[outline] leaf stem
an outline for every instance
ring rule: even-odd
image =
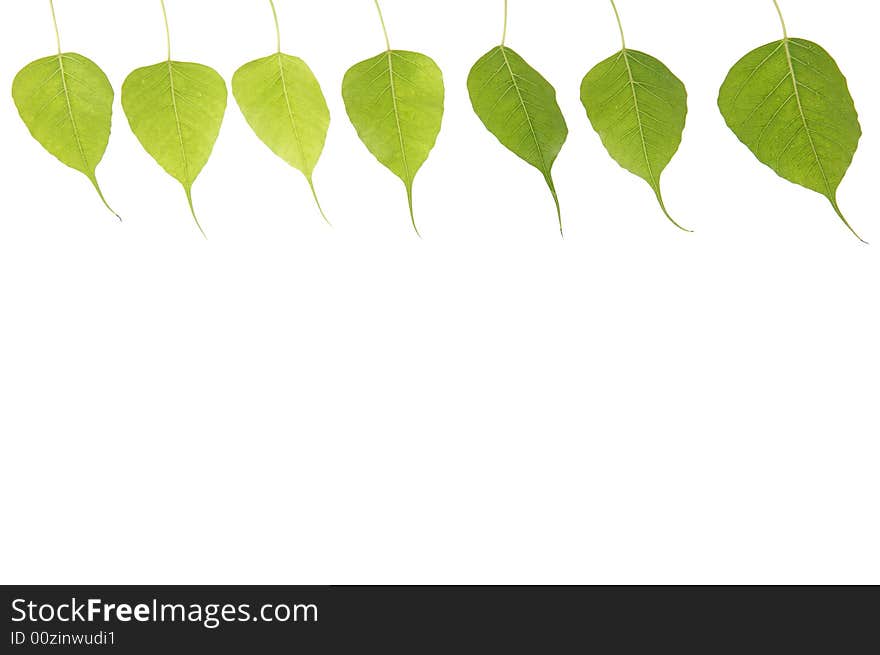
[[[776,9],[783,29],[784,39],[788,40],[788,35],[787,28],[781,8],[779,4],[778,0],[773,0]]]
[[[373,0],[376,7],[382,27],[383,32],[385,39],[387,50],[391,52],[391,46],[387,28],[384,19],[383,13],[378,0]]]
[[[622,45],[622,49],[625,50],[627,49],[624,31],[620,14],[614,0],[610,0],[612,5],[619,29]]]
[[[508,0],[504,0],[504,23],[503,30],[502,39],[501,43],[502,47],[506,45],[506,41],[508,28],[508,22],[509,4]]]
[[[167,12],[164,0],[160,0],[161,5],[162,9],[165,28],[166,33],[167,51],[167,60],[171,62],[171,40],[170,31]]]
[[[59,56],[62,52],[61,49],[61,45],[60,36],[56,14],[53,0],[49,0],[54,29],[56,38],[56,42]]]
[[[277,42],[277,48],[279,55],[281,52],[281,36],[279,20],[275,4],[273,0],[269,0],[273,15],[274,19],[276,32]]]

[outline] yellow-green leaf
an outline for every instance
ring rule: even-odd
[[[232,82],[233,94],[248,123],[260,139],[279,157],[303,173],[318,203],[313,182],[313,173],[323,151],[330,121],[330,113],[319,83],[309,67],[302,59],[279,52],[246,64],[235,73]]]
[[[105,206],[112,211],[104,198],[97,180],[96,169],[103,157],[109,141],[114,93],[107,76],[93,61],[77,53],[62,53],[34,61],[19,72],[14,79],[12,90],[13,99],[21,117],[33,137],[50,153],[66,165],[82,173],[90,180]]]
[[[167,61],[135,70],[129,75],[122,87],[122,104],[132,130],[144,148],[166,172],[180,182],[184,188],[193,217],[201,230],[192,202],[192,187],[197,177],[208,161],[219,133],[227,103],[227,90],[223,78],[214,70],[201,64]]]
[[[346,73],[343,83],[343,97],[348,115],[360,138],[373,155],[405,183],[413,226],[417,230],[413,208],[413,185],[416,174],[426,161],[437,140],[442,125],[445,91],[442,72],[432,59],[421,53],[389,49],[381,54],[355,65]]]

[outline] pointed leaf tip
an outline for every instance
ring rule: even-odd
[[[423,238],[417,225],[414,213],[413,191],[411,184],[407,184],[407,197],[409,210],[413,228],[416,234],[420,239]]]
[[[313,196],[314,201],[321,216],[324,221],[328,226],[333,227],[333,225],[328,218],[325,213],[322,206],[320,201],[312,178],[308,176],[307,181],[310,189]]]
[[[871,245],[859,235],[849,222],[845,216],[840,208],[836,198],[832,198],[831,201],[832,206],[840,219],[848,229],[862,244],[867,245]]]
[[[188,205],[191,211],[192,216],[198,229],[203,237],[207,240],[208,238],[206,233],[202,226],[198,217],[195,210],[192,195],[192,190],[188,187],[184,188],[186,195]]]
[[[657,199],[663,213],[672,224],[679,229],[687,233],[694,233],[694,230],[685,227],[673,218],[667,208],[660,189],[658,188],[654,189]]]

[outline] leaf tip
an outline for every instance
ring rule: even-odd
[[[833,207],[836,213],[841,220],[844,224],[849,230],[862,244],[867,245],[871,245],[867,241],[862,238],[855,230],[848,221],[840,208],[838,203],[835,197],[831,197],[830,200]]]
[[[106,199],[102,191],[95,175],[89,175],[89,178],[98,194],[99,197],[104,206],[115,216],[120,223],[123,222],[121,215],[114,210],[109,204]]]
[[[565,238],[563,220],[562,218],[561,207],[557,191],[554,183],[549,173],[545,175],[545,180],[550,190],[553,199],[557,214],[560,234],[563,239]]]
[[[208,240],[207,235],[201,224],[195,211],[192,196],[192,191],[191,187],[184,187],[188,203],[191,213],[196,225],[204,239]]]
[[[414,210],[413,196],[412,183],[406,184],[408,205],[412,224],[414,230],[419,239],[423,239],[415,219]]]
[[[671,223],[682,231],[688,233],[693,234],[694,230],[684,227],[672,217],[667,208],[661,192],[659,188],[655,188],[654,190],[661,209],[666,217]]]
[[[322,206],[317,193],[312,177],[308,175],[307,179],[309,187],[311,191],[318,210],[322,218],[327,225],[332,228],[333,225],[325,213]]]

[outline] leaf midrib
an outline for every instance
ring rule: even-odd
[[[300,153],[300,157],[304,165],[308,168],[306,161],[304,148],[298,128],[297,123],[289,94],[285,76],[285,72],[283,59],[283,55],[280,51],[277,56],[282,85],[282,89],[286,104],[288,115],[297,145]]]
[[[399,138],[399,142],[407,187],[412,185],[413,180],[410,174],[410,170],[406,150],[405,139],[403,133],[400,118],[393,66],[393,50],[386,50],[389,73],[390,92],[397,133]]]
[[[184,170],[184,175],[187,185],[191,185],[189,170],[189,165],[184,141],[182,131],[182,126],[177,105],[173,71],[173,64],[170,59],[167,63],[168,67],[170,89],[170,93],[172,101],[172,106],[181,154]]]
[[[74,138],[85,169],[89,172],[91,169],[81,139],[76,121],[73,112],[71,98],[67,83],[67,75],[64,67],[63,56],[60,52],[57,56],[60,71],[60,75],[69,119],[71,124]]]
[[[790,49],[790,38],[786,37],[783,40],[784,48],[791,77],[793,85],[794,94],[803,126],[815,160],[822,175],[823,179],[829,198],[833,199],[834,193],[829,182],[825,168],[819,155],[803,108],[799,88],[799,83],[796,74],[793,60]]]
[[[550,173],[547,166],[543,151],[540,144],[530,113],[523,97],[515,75],[506,53],[506,47],[502,44],[499,48],[503,58],[505,66],[510,76],[512,84],[526,118],[530,133],[535,143],[537,152],[541,162],[541,169],[545,176],[549,177]]]
[[[623,47],[622,53],[627,72],[629,84],[631,89],[642,148],[643,154],[650,179],[652,188],[656,191],[659,185],[654,174],[652,166],[649,157],[640,108],[636,90],[636,83],[634,78],[629,60],[628,49]]]

